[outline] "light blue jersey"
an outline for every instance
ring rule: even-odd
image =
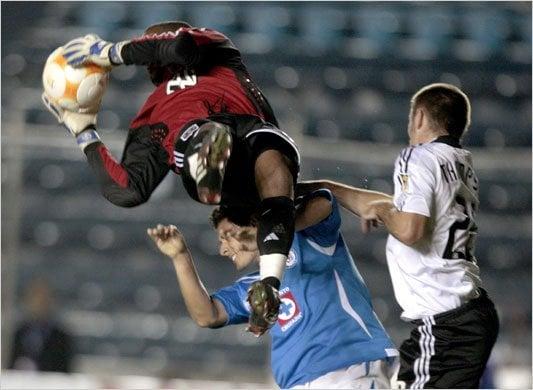
[[[295,234],[280,289],[281,306],[277,323],[270,331],[272,342],[271,364],[275,380],[282,389],[311,381],[329,372],[360,363],[382,359],[399,354],[373,310],[368,290],[358,271],[339,231],[341,220],[336,200],[328,190],[318,190],[308,197],[324,196],[332,202],[332,212],[326,219],[315,225]],[[250,313],[246,300],[248,287],[260,277],[257,272],[242,278],[232,285],[219,290],[213,296],[223,304],[228,314],[228,324],[247,323]]]

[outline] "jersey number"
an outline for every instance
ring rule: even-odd
[[[166,90],[167,96],[179,89],[184,89],[193,86],[197,84],[197,76],[193,70],[184,70],[178,74],[175,78],[167,82],[167,86]]]
[[[469,261],[475,261],[474,253],[474,248],[475,238],[477,234],[477,227],[473,220],[473,207],[471,203],[467,203],[463,197],[458,195],[455,199],[456,202],[461,208],[466,217],[463,221],[457,221],[452,224],[449,231],[449,237],[444,251],[443,258],[448,259],[463,259]]]

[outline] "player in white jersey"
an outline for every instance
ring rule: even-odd
[[[355,188],[332,182],[309,183],[303,187],[323,186],[330,189],[344,206],[361,217],[367,229],[370,221],[383,223],[389,232],[386,251],[388,265],[396,298],[403,310],[402,318],[414,325],[411,336],[400,348],[401,366],[398,378],[409,388],[477,388],[499,330],[498,316],[492,302],[481,287],[481,281],[474,250],[477,231],[475,219],[479,203],[479,184],[472,163],[471,153],[461,147],[460,140],[470,123],[470,104],[466,95],[456,87],[446,84],[431,84],[421,89],[412,97],[408,131],[411,145],[402,151],[396,160],[394,174],[394,196]]]
[[[272,337],[271,362],[274,377],[280,388],[325,389],[335,388],[350,389],[390,388],[390,378],[395,370],[398,353],[373,310],[369,292],[339,231],[341,222],[337,201],[328,190],[319,190],[297,200],[296,230],[279,292],[281,303],[277,322],[268,330]],[[172,258],[181,291],[190,315],[199,326],[216,328],[222,326],[246,323],[251,313],[246,294],[250,285],[259,279],[259,272],[251,273],[212,294],[208,294],[196,272],[192,258],[177,227],[159,226],[147,231],[163,253]],[[238,270],[257,262],[259,254],[255,240],[257,233],[256,219],[241,207],[226,206],[214,210],[211,220],[219,236],[221,255],[231,258]]]

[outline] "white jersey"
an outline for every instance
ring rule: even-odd
[[[433,315],[457,308],[465,302],[478,296],[478,289],[481,285],[478,268],[474,254],[475,239],[477,232],[475,216],[479,204],[478,191],[478,180],[472,166],[472,160],[470,152],[453,143],[449,137],[441,137],[432,142],[406,148],[400,154],[395,163],[394,179],[394,204],[398,210],[423,215],[430,218],[428,231],[422,240],[413,246],[407,246],[390,234],[387,243],[387,260],[396,298],[403,310],[402,317],[407,320]]]

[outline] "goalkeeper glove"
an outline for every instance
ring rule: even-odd
[[[55,116],[59,123],[64,125],[67,129],[76,139],[78,145],[82,151],[90,144],[101,141],[95,129],[97,118],[97,109],[87,113],[69,111],[62,108],[57,104],[53,102],[47,94],[43,92],[42,97],[43,105]]]
[[[83,37],[74,39],[67,43],[64,47],[63,55],[66,59],[68,64],[75,67],[88,63],[92,63],[104,67],[109,67],[123,64],[123,60],[121,54],[122,47],[130,41],[124,41],[116,43],[108,42],[103,40],[98,36],[94,34],[90,34]]]
[[[261,280],[253,283],[249,289],[247,299],[251,309],[251,313],[247,330],[257,337],[261,336],[273,326],[276,322],[278,317],[280,302],[278,290],[270,284],[265,282],[265,280]]]

